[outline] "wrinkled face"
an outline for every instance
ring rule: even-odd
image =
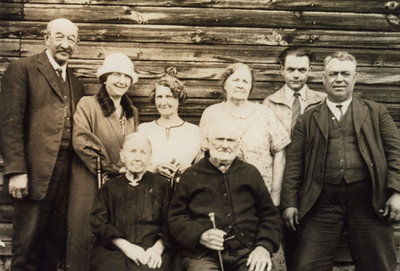
[[[120,154],[121,160],[129,171],[133,173],[141,173],[146,170],[146,166],[151,156],[151,147],[146,140],[132,140],[124,145],[123,149],[122,149]]]
[[[111,73],[107,75],[106,80],[104,83],[107,91],[110,96],[110,97],[117,98],[122,97],[128,90],[130,86],[132,81],[130,77],[126,74],[120,73],[114,72],[116,73]]]
[[[284,65],[281,69],[281,72],[288,87],[295,91],[301,90],[306,83],[310,72],[310,64],[309,60],[307,56],[298,57],[294,55],[287,55],[285,61]]]
[[[161,116],[170,116],[176,114],[177,114],[179,105],[179,99],[173,95],[173,94],[169,87],[162,85],[157,85],[155,91],[155,104],[158,111]]]
[[[250,70],[244,67],[241,67],[227,78],[224,84],[224,88],[226,92],[227,100],[247,100],[252,86],[252,76]]]
[[[64,20],[54,22],[51,29],[50,34],[45,36],[46,45],[50,54],[59,65],[64,65],[72,55],[74,51],[78,41],[78,35],[76,26],[72,23]]]
[[[239,136],[237,128],[232,125],[230,126],[226,124],[216,125],[212,127],[210,131],[208,141],[209,139],[209,147],[210,159],[212,159],[220,161],[231,162],[235,159],[236,155],[239,145]]]
[[[324,72],[323,80],[328,97],[330,101],[339,103],[347,100],[351,98],[354,90],[354,86],[356,81],[356,67],[354,63],[348,60],[343,61],[335,58],[333,58],[327,65]]]

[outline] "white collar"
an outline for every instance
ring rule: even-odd
[[[64,81],[66,77],[66,73],[67,63],[61,66],[56,62],[50,53],[48,49],[46,50],[46,54],[48,58],[50,63],[55,71],[59,69],[63,70],[62,71],[62,74]]]
[[[136,179],[133,174],[129,171],[128,170],[125,174],[125,175],[129,182],[129,185],[133,186],[137,186],[139,183],[139,182],[142,178],[144,174],[144,172],[139,174],[138,173]]]
[[[343,108],[348,108],[348,107],[350,104],[352,100],[352,96],[350,99],[340,103],[336,103],[331,101],[327,98],[326,100],[328,107],[336,108],[337,105],[342,105],[343,107],[341,108],[345,109]]]
[[[343,115],[345,114],[349,106],[352,101],[352,96],[350,99],[340,103],[337,103],[330,101],[327,97],[326,102],[328,107],[333,114],[336,118],[336,119],[340,120],[340,109],[336,106],[338,105],[342,105],[342,111]]]
[[[292,104],[294,99],[294,95],[295,91],[290,88],[287,84],[284,85],[284,89],[286,100],[290,103],[288,104]],[[306,100],[306,87],[307,89],[306,83],[298,92],[300,95],[300,99],[304,101]]]

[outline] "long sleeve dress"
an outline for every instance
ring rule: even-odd
[[[90,223],[90,213],[97,190],[96,167],[96,161],[97,157],[101,157],[103,172],[118,172],[121,166],[120,158],[119,154],[123,144],[125,136],[135,131],[138,123],[138,115],[137,110],[130,102],[127,97],[121,103],[126,116],[124,126],[115,112],[109,114],[111,100],[103,88],[96,96],[83,97],[78,104],[74,117],[73,136],[72,140],[74,149],[76,156],[73,160],[70,189],[67,227],[68,231],[67,260],[70,270],[77,271],[87,271],[89,266],[89,262],[92,239]]]
[[[159,175],[150,172],[146,172],[136,186],[130,185],[128,179],[124,176],[119,176],[114,178],[107,182],[99,192],[92,210],[91,218],[93,234],[97,237],[97,242],[93,248],[91,270],[96,271],[110,271],[163,270],[169,270],[169,259],[168,248],[169,240],[167,227],[166,212],[169,196],[169,184],[167,180]],[[151,269],[146,265],[138,266],[131,260],[124,255],[111,241],[116,238],[122,238],[146,250],[161,238],[166,248],[162,255],[162,266],[158,269]]]

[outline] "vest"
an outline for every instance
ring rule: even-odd
[[[358,148],[355,130],[354,127],[352,108],[350,104],[347,111],[343,116],[339,122],[328,108],[329,123],[328,144],[325,168],[325,177],[324,179],[325,183],[338,184],[343,180],[347,183],[351,183],[364,180],[369,178],[369,173],[368,168],[365,163]]]
[[[58,76],[57,75],[57,80],[61,90],[63,99],[64,101],[64,122],[60,147],[60,149],[67,149],[71,146],[72,128],[72,107],[71,90],[69,82],[68,70],[67,72],[67,76],[65,81],[64,81]]]

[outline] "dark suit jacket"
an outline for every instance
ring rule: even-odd
[[[300,117],[293,134],[292,143],[288,150],[287,159],[281,194],[281,208],[298,207],[301,218],[310,210],[320,195],[324,181],[328,131],[328,108],[326,102],[308,111]],[[372,182],[372,203],[377,214],[381,216],[378,210],[383,208],[387,199],[394,190],[400,192],[400,135],[393,120],[384,106],[374,102],[354,97],[351,104],[353,111],[353,117],[357,140],[358,148],[368,168]]]
[[[54,168],[61,141],[64,119],[65,104],[63,100],[62,93],[58,83],[56,73],[51,65],[45,52],[19,60],[10,64],[4,75],[1,87],[0,98],[0,123],[1,127],[0,138],[0,143],[5,164],[5,176],[12,174],[24,173],[28,174],[29,195],[31,199],[38,200],[43,199],[46,194],[48,185]],[[72,112],[83,93],[83,86],[73,74],[71,70],[67,69],[68,78],[72,91]]]

